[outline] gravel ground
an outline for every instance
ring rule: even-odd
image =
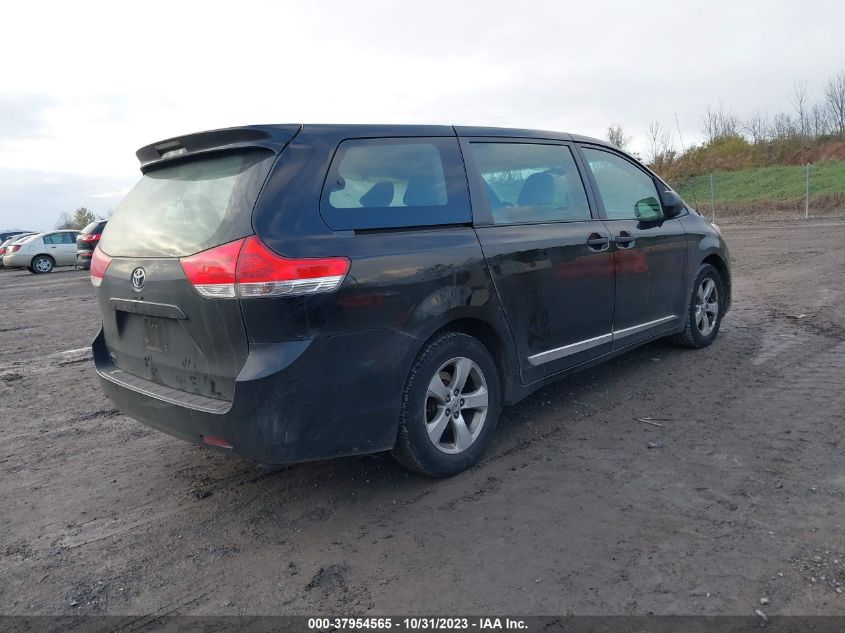
[[[93,368],[83,352],[57,353],[86,347],[100,326],[87,275],[64,269],[43,277],[0,269],[3,320],[0,324],[0,406],[4,435],[0,448],[0,614],[394,614],[398,613],[647,614],[845,614],[845,461],[842,443],[845,408],[845,339],[843,286],[845,223],[727,228],[734,258],[735,304],[712,348],[685,352],[660,341],[547,388],[506,411],[487,459],[473,470],[447,481],[432,481],[406,473],[386,456],[350,458],[265,472],[247,460],[219,455],[169,438],[117,413],[98,388]],[[662,426],[637,421],[647,416]]]

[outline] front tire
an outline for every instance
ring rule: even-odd
[[[698,349],[708,346],[713,342],[718,334],[722,318],[725,296],[724,283],[717,269],[709,264],[702,264],[697,271],[692,287],[686,322],[683,330],[670,338],[674,344],[683,347]]]
[[[54,266],[54,262],[49,256],[43,255],[39,255],[32,259],[30,267],[31,271],[35,274],[44,274],[52,272]]]
[[[433,477],[446,477],[462,472],[479,461],[493,436],[501,408],[501,394],[500,379],[494,359],[487,348],[478,340],[464,333],[449,332],[439,335],[426,344],[411,368],[403,393],[397,444],[391,453],[404,466],[416,472]]]

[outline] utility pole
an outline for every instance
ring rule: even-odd
[[[716,217],[715,210],[715,195],[714,180],[714,176],[711,171],[710,178],[711,202],[711,213],[712,221],[715,221]]]
[[[809,220],[809,211],[810,189],[810,165],[809,161],[806,165],[805,193],[805,220]]]

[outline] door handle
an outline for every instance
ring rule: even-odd
[[[610,239],[608,235],[597,233],[591,233],[588,238],[586,243],[590,249],[599,252],[609,249]]]
[[[613,239],[619,248],[625,248],[623,249],[631,248],[635,242],[635,238],[629,232],[623,231]]]

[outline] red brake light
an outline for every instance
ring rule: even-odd
[[[228,298],[235,297],[235,273],[238,256],[245,239],[241,239],[180,259],[180,262],[187,279],[203,296]]]
[[[280,256],[263,244],[257,236],[247,238],[241,251],[236,271],[238,296],[245,297],[298,295],[333,291],[340,286],[350,266],[349,260],[343,257],[291,259]]]
[[[82,235],[81,238],[83,242],[94,242],[99,240],[101,236],[101,234],[97,233],[94,233],[90,234]]]
[[[22,245],[15,244],[17,245],[13,245],[10,247],[8,252],[9,254],[14,253],[20,250],[21,246]]]
[[[203,296],[216,298],[278,296],[289,296],[329,292],[338,288],[349,270],[350,262],[344,257],[295,259],[285,258],[272,251],[254,235],[237,241],[222,245],[180,260],[187,279]]]
[[[112,258],[105,254],[99,247],[95,249],[90,262],[90,276],[91,282],[94,287],[99,287],[112,260]]]

